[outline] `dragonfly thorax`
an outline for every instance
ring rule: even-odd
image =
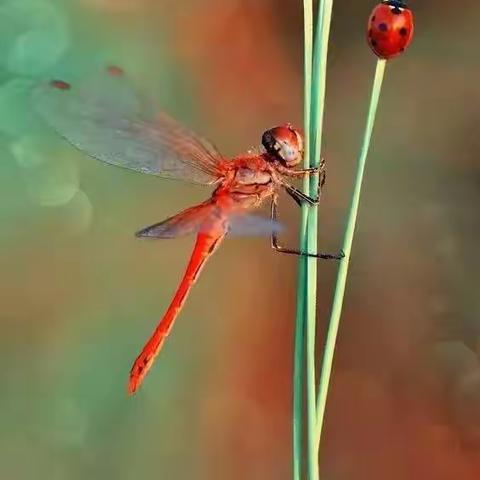
[[[271,175],[269,172],[265,171],[254,170],[247,167],[243,167],[238,169],[235,175],[235,183],[242,185],[263,185],[267,184],[271,182]]]

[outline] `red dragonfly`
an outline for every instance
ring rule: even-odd
[[[168,308],[131,368],[128,386],[128,393],[135,393],[151,367],[203,266],[229,232],[271,235],[271,245],[276,251],[325,259],[341,259],[343,254],[308,253],[281,247],[278,242],[277,204],[279,192],[283,189],[299,204],[317,205],[325,176],[324,161],[319,168],[296,169],[303,156],[303,141],[301,133],[288,123],[266,130],[262,136],[262,146],[256,150],[229,159],[220,154],[213,144],[200,137],[165,114],[151,108],[154,103],[145,99],[131,88],[122,69],[111,65],[99,75],[77,86],[58,79],[39,86],[33,92],[34,106],[46,122],[71,144],[92,157],[108,164],[166,178],[183,180],[215,187],[210,198],[163,221],[142,229],[136,233],[137,237],[160,238],[173,238],[193,233],[197,235],[195,246],[181,282]],[[311,198],[290,184],[289,180],[319,172],[321,180],[317,198]],[[267,199],[271,199],[271,218],[267,219],[247,213],[260,205]]]

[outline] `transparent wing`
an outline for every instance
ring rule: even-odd
[[[281,224],[273,220],[241,211],[225,215],[213,201],[209,200],[201,204],[187,209],[163,221],[142,229],[136,233],[136,237],[163,238],[161,239],[174,238],[200,232],[208,231],[213,226],[219,222],[225,222],[225,226],[230,234],[237,236],[246,236],[269,235],[273,232],[278,232],[282,230]]]
[[[236,236],[257,236],[270,235],[273,233],[279,233],[284,230],[282,224],[272,219],[248,213],[248,214],[232,215],[229,220],[229,234]]]
[[[35,109],[48,124],[70,143],[90,156],[106,163],[144,173],[204,184],[214,184],[223,174],[222,165],[226,161],[213,145],[177,122],[164,113],[156,111],[152,106],[152,102],[138,95],[128,82],[122,70],[117,67],[109,67],[94,77],[80,84],[70,84],[61,80],[54,80],[36,87],[32,93],[32,100]]]

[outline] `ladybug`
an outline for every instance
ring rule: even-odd
[[[398,55],[404,51],[411,42],[414,30],[413,15],[411,11],[402,0],[384,0],[374,8],[370,16],[367,29],[367,40],[370,47],[377,56],[382,59],[389,59]]]

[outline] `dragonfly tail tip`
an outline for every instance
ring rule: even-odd
[[[130,375],[127,386],[127,392],[129,396],[131,396],[135,394],[139,387],[141,383],[141,379],[137,377]]]

